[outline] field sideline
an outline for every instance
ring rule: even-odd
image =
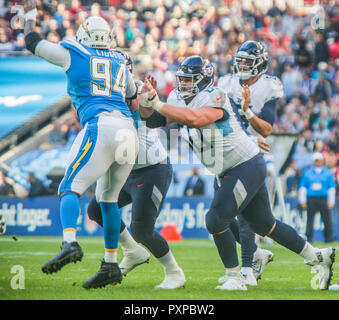
[[[314,276],[310,271],[310,267],[304,265],[302,258],[295,254],[277,245],[267,248],[275,254],[274,261],[266,268],[262,279],[257,287],[248,287],[248,291],[242,292],[228,292],[215,290],[218,278],[224,274],[224,269],[218,257],[216,249],[211,240],[203,240],[187,239],[181,242],[171,242],[170,246],[175,257],[185,273],[187,280],[186,287],[177,290],[167,291],[155,290],[154,286],[160,283],[163,279],[163,269],[153,256],[149,263],[135,269],[118,285],[89,291],[82,288],[82,282],[95,274],[99,267],[103,254],[103,238],[77,238],[85,254],[81,263],[68,265],[59,272],[52,275],[46,275],[41,272],[41,266],[49,259],[57,253],[61,244],[61,237],[23,237],[0,236],[0,300],[137,300],[339,300],[339,292],[312,290],[311,281]],[[24,267],[24,289],[11,289],[11,279],[16,275],[10,271],[15,264]],[[337,261],[334,265],[334,272],[332,283],[339,282],[339,265]],[[339,242],[331,244],[336,248],[338,262],[339,250]],[[325,247],[324,243],[314,243],[319,247]],[[119,262],[121,258],[121,250],[119,250]]]

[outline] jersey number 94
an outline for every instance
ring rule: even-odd
[[[110,97],[112,90],[121,94],[125,99],[126,83],[126,64],[121,61],[115,76],[114,81],[112,81],[112,61],[106,58],[92,57],[90,61],[91,79],[92,77],[91,86],[91,91],[92,95],[99,96],[105,96]],[[99,84],[95,81],[103,81],[103,84]]]

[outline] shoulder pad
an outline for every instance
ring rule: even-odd
[[[61,41],[60,44],[61,45],[66,48],[70,50],[81,52],[85,54],[90,55],[90,52],[82,45],[77,41],[72,39],[68,39],[68,40]]]
[[[206,88],[202,93],[203,93],[206,95],[208,95],[208,101],[206,106],[214,107],[219,108],[223,108],[226,102],[226,94],[221,88],[217,87]]]

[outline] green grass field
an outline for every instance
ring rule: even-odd
[[[310,271],[310,267],[304,265],[302,258],[295,254],[277,245],[269,248],[275,255],[274,261],[268,265],[257,287],[248,287],[248,291],[238,292],[230,292],[215,290],[218,278],[225,273],[213,242],[209,240],[185,240],[181,242],[171,242],[170,246],[179,264],[185,272],[187,280],[186,288],[170,291],[157,290],[153,288],[163,280],[163,272],[162,268],[155,258],[151,258],[150,263],[138,267],[125,277],[120,285],[112,286],[94,290],[86,290],[82,288],[82,282],[95,274],[99,267],[103,254],[103,238],[77,238],[85,254],[82,262],[65,266],[60,272],[52,275],[46,275],[41,272],[41,266],[58,252],[62,239],[58,237],[19,237],[15,240],[9,236],[1,236],[0,241],[0,300],[7,300],[97,300],[211,300],[325,300],[339,300],[339,291],[320,291],[311,289],[311,279],[315,276]],[[11,279],[17,274],[11,273],[11,268],[16,265],[23,266],[25,274],[24,289],[11,289]],[[339,265],[337,261],[334,265],[334,272],[332,283],[339,281]],[[339,251],[339,243],[333,243],[334,248]],[[324,247],[323,243],[315,243],[319,247]],[[121,250],[119,250],[119,262],[121,258]]]

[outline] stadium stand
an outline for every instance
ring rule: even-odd
[[[134,60],[137,78],[143,79],[147,72],[155,76],[162,99],[173,89],[175,79],[174,71],[183,57],[194,54],[200,54],[210,59],[215,65],[218,77],[232,71],[232,56],[239,44],[248,39],[261,40],[266,46],[270,55],[270,75],[278,76],[284,84],[285,98],[279,103],[274,132],[281,134],[295,134],[298,138],[289,160],[294,160],[296,164],[295,177],[297,181],[302,171],[311,164],[309,154],[320,151],[326,158],[328,154],[334,154],[337,162],[333,170],[336,177],[338,191],[338,175],[337,171],[339,155],[339,18],[339,1],[330,0],[322,2],[322,6],[315,6],[320,1],[243,1],[221,0],[191,1],[169,0],[164,1],[134,0],[121,1],[117,0],[92,2],[76,0],[70,1],[45,1],[39,0],[38,30],[43,37],[55,42],[74,36],[78,26],[89,15],[101,15],[114,27],[116,45],[130,53]],[[27,56],[20,27],[20,19],[16,19],[19,8],[14,7],[14,1],[2,1],[0,6],[0,55],[6,58],[20,53],[25,56],[9,58],[26,65],[0,76],[0,83],[15,83],[17,78],[10,74],[27,72],[26,76],[33,71],[26,64],[27,59],[34,59]],[[53,168],[61,166],[63,151],[69,145],[64,145],[47,151],[31,149],[28,154],[16,153],[21,156],[14,161],[14,156],[10,157],[11,161],[4,161],[6,166],[10,166],[12,174],[23,183],[28,164],[39,169],[37,176],[47,183],[47,175]],[[48,109],[59,97],[56,91],[61,86],[54,84],[54,77],[52,82],[46,83],[45,94],[52,94],[52,99],[44,96],[43,103],[33,101],[28,104],[44,109],[43,104],[50,115],[44,120],[35,118],[36,113],[19,116],[20,123],[12,123],[2,135],[1,144],[7,144],[1,149],[9,153],[9,148],[19,144],[20,135],[4,135],[16,127],[23,128],[29,119],[30,134],[20,134],[27,137],[41,128],[42,123],[50,125],[55,117],[60,117],[52,112],[55,108]],[[174,168],[179,183],[171,187],[169,194],[183,195],[181,190],[192,167],[186,169],[179,165]],[[0,93],[0,110],[3,115],[4,106],[3,96],[10,94]],[[210,177],[206,176],[207,190],[212,190]],[[35,70],[44,80],[48,71],[42,74],[40,68]],[[32,94],[33,83],[31,87],[25,86],[27,95]],[[1,58],[1,69],[8,67]],[[63,111],[70,111],[69,104]]]

